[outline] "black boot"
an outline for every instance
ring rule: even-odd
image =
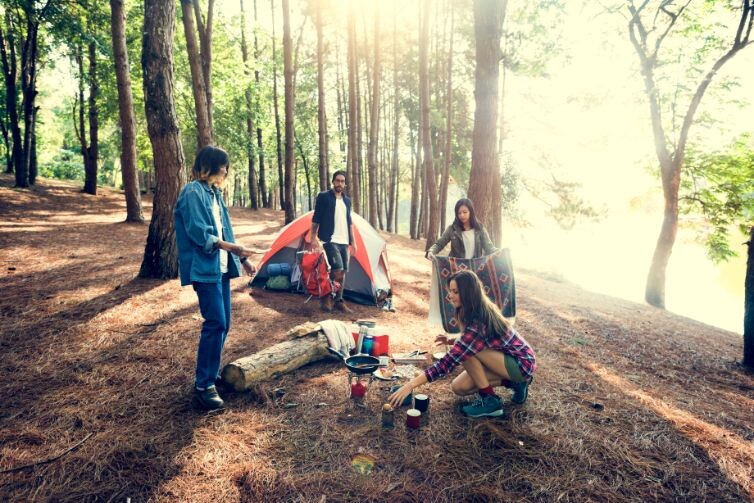
[[[224,408],[224,403],[218,394],[215,386],[211,386],[204,390],[194,389],[194,402],[201,408],[207,410],[216,410]]]

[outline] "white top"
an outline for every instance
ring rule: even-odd
[[[218,230],[218,235],[220,239],[223,239],[223,228],[220,209],[220,206],[217,199],[217,193],[213,199],[213,204],[212,209],[215,222],[216,226]],[[220,249],[219,251],[220,265],[220,272],[223,274],[228,272],[228,252],[224,250]]]
[[[473,258],[474,253],[475,249],[475,231],[472,227],[472,229],[462,231],[463,243],[464,241],[465,257],[463,258],[469,259]]]
[[[347,209],[342,197],[336,197],[336,202],[334,216],[334,230],[330,242],[340,244],[349,245],[349,237],[347,221]]]

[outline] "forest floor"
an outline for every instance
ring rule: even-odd
[[[21,501],[271,501],[754,501],[754,376],[741,368],[742,336],[643,305],[588,292],[558,278],[517,269],[517,328],[535,349],[539,367],[526,405],[511,406],[508,390],[502,389],[506,413],[502,419],[470,420],[460,415],[446,379],[424,388],[431,398],[431,422],[418,431],[406,431],[399,412],[394,430],[382,430],[379,417],[388,384],[374,382],[363,409],[348,401],[345,368],[333,360],[317,362],[264,385],[255,393],[229,394],[225,412],[211,415],[192,410],[190,398],[200,317],[194,292],[177,282],[137,279],[148,226],[126,224],[123,195],[103,189],[97,197],[80,194],[78,185],[42,179],[33,190],[13,190],[11,176],[1,175],[0,194],[0,501]],[[422,243],[386,234],[394,283],[396,314],[356,305],[353,318],[373,317],[388,331],[393,351],[431,348],[435,332],[426,322],[430,264],[423,258]],[[251,297],[241,278],[233,282],[233,322],[223,361],[244,357],[285,339],[285,332],[296,324],[324,319],[315,302],[304,304],[304,296],[260,291]],[[264,251],[281,225],[282,212],[232,209],[237,241]],[[352,458],[374,459],[374,470],[365,476],[352,469]]]

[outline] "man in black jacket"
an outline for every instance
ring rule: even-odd
[[[332,311],[333,307],[345,313],[352,312],[345,304],[343,300],[345,277],[348,267],[350,255],[357,253],[351,218],[351,200],[343,192],[346,186],[346,173],[340,169],[334,173],[332,179],[332,189],[321,192],[317,196],[311,229],[312,243],[315,249],[323,247],[331,267],[331,279],[339,283],[340,287],[336,294],[334,303],[332,296],[328,295],[321,300],[322,309],[328,312]]]

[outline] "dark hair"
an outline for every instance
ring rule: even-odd
[[[461,198],[456,202],[454,212],[455,218],[453,223],[459,226],[463,227],[462,223],[458,220],[458,212],[461,206],[466,206],[468,209],[470,214],[469,223],[471,228],[477,228],[478,224],[475,216],[475,212],[474,208],[473,203],[469,198]]]
[[[221,167],[226,166],[229,168],[229,156],[225,151],[217,147],[211,146],[206,146],[197,152],[194,164],[192,168],[192,177],[197,180],[207,180],[211,177],[219,173]]]
[[[347,173],[343,170],[337,170],[339,171],[335,171],[332,176],[331,182],[334,182],[336,177],[340,175],[342,175],[346,181],[347,183]]]
[[[455,281],[460,299],[460,307],[456,308],[455,319],[462,327],[466,327],[475,320],[485,326],[488,334],[494,333],[505,334],[510,327],[498,308],[487,296],[484,292],[482,283],[474,272],[467,270],[461,270],[451,275],[448,280],[448,289],[451,281]]]

